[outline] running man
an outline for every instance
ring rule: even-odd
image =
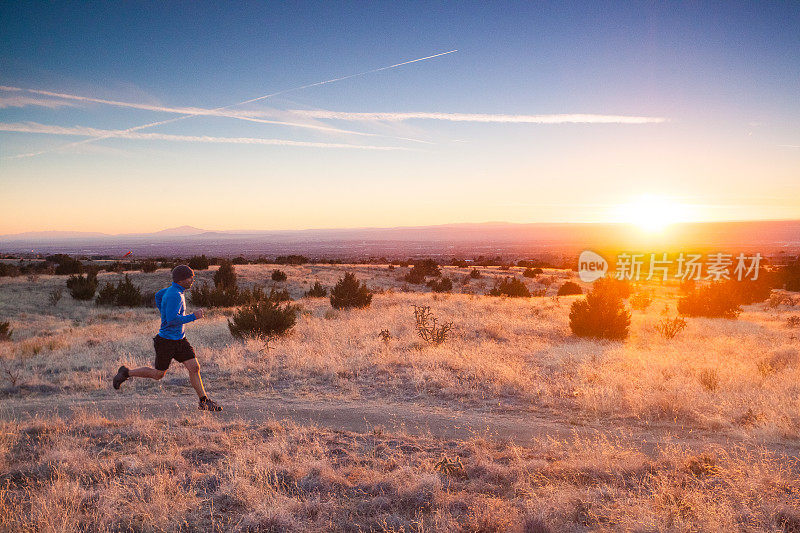
[[[144,367],[129,370],[125,365],[121,366],[113,380],[113,387],[118,390],[121,384],[130,377],[146,378],[160,380],[165,374],[173,359],[184,364],[189,374],[189,379],[199,398],[199,410],[222,411],[221,407],[206,396],[194,350],[186,338],[184,332],[184,324],[204,317],[203,309],[196,310],[193,314],[185,315],[185,302],[184,291],[192,286],[194,279],[194,271],[188,265],[178,265],[172,271],[173,284],[157,292],[155,296],[155,303],[161,314],[161,324],[159,332],[153,339],[156,355],[154,368]]]

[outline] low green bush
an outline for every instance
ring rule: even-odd
[[[286,303],[282,305],[275,301],[269,300],[261,300],[249,304],[237,310],[228,322],[229,330],[234,337],[240,339],[250,338],[267,339],[287,333],[295,325],[300,306]]]
[[[331,291],[330,301],[333,308],[337,309],[354,308],[364,308],[370,305],[373,295],[366,285],[359,282],[354,273],[348,272],[338,281]]]
[[[66,282],[66,285],[72,297],[77,300],[91,300],[93,299],[98,286],[97,275],[93,270],[85,275],[73,275],[68,278]]]

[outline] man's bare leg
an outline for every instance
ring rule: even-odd
[[[200,399],[206,397],[206,395],[200,374],[200,367],[195,358],[183,362],[189,374],[190,383]]]
[[[165,371],[163,371],[148,367],[139,367],[141,368],[131,369],[128,372],[130,377],[148,378],[156,380],[162,379],[165,374]]]

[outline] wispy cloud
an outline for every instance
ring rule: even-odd
[[[581,114],[512,115],[508,114],[439,113],[419,112],[374,112],[370,113],[342,112],[322,110],[291,110],[292,114],[304,117],[320,119],[330,119],[352,121],[385,121],[396,122],[416,119],[458,122],[505,123],[556,124],[574,123],[579,124],[639,124],[662,123],[669,119],[658,117],[619,115]]]
[[[339,149],[372,150],[386,151],[405,150],[405,148],[399,147],[312,142],[262,138],[236,137],[196,136],[151,133],[144,133],[128,130],[106,130],[80,126],[70,127],[47,125],[31,122],[22,123],[0,123],[0,131],[5,132],[30,133],[69,136],[84,136],[94,138],[117,138],[139,140],[168,141],[223,144],[268,145]],[[29,157],[49,151],[23,154],[7,157],[11,159]],[[59,148],[77,145],[77,143]]]
[[[362,136],[379,136],[376,134],[366,133],[319,125],[266,119],[270,114],[257,111],[239,111],[190,107],[171,107],[103,99],[71,94],[34,89],[5,86],[0,86],[0,91],[13,92],[22,92],[44,96],[47,98],[40,99],[23,96],[6,97],[10,101],[23,103],[23,105],[38,105],[47,107],[72,106],[71,102],[93,103],[118,107],[191,116],[212,116],[239,119],[254,122],[318,130],[331,133],[348,134]],[[1,104],[5,100],[0,96],[0,107],[6,107]],[[164,123],[151,123],[150,127]],[[17,105],[13,107],[22,107],[22,105]]]
[[[50,98],[39,98],[21,95],[16,95],[12,96],[0,96],[0,108],[18,108],[32,106],[36,106],[50,108],[52,109],[60,107],[72,107],[75,105],[70,102],[62,100]]]

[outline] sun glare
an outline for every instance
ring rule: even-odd
[[[631,224],[648,233],[655,233],[660,232],[670,225],[685,220],[685,206],[675,203],[664,197],[656,195],[647,194],[636,198],[627,204],[620,206],[619,221]]]

